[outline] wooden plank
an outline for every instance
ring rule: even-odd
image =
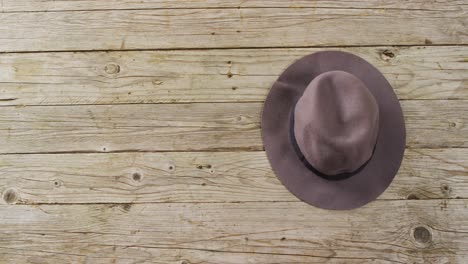
[[[12,263],[47,263],[52,260],[56,263],[136,263],[156,263],[208,263],[359,263],[371,261],[375,263],[465,263],[468,259],[468,217],[468,200],[428,200],[424,201],[377,201],[357,210],[347,211],[330,211],[317,209],[300,202],[256,203],[161,204],[81,205],[0,206],[0,251],[0,261]],[[416,227],[421,227],[418,232],[414,234]]]
[[[468,147],[468,129],[465,124],[468,122],[468,105],[467,101],[434,101],[430,103],[419,102],[403,101],[402,106],[405,118],[407,141],[407,146],[429,147],[433,146],[446,147]]]
[[[148,103],[201,102],[228,102],[263,101],[273,83],[287,66],[302,56],[319,51],[324,49],[301,49],[219,50],[197,51],[169,51],[107,52],[0,54],[0,105],[48,105],[93,104]],[[457,46],[439,47],[360,47],[339,49],[361,56],[379,68],[391,83],[400,99],[468,99],[468,47]]]
[[[309,8],[385,8],[406,10],[411,9],[440,10],[464,10],[466,7],[466,2],[462,0],[440,1],[429,1],[423,0],[405,1],[389,0],[384,1],[380,0],[359,1],[353,0],[341,1],[319,0],[297,0],[293,1],[271,0],[251,0],[247,1],[239,0],[193,0],[189,1],[167,0],[144,0],[140,1],[122,0],[109,0],[104,2],[99,0],[43,0],[39,1],[35,0],[2,0],[2,8],[3,12],[51,11],[78,10],[104,10],[127,9],[190,8],[253,8],[264,7],[268,8],[277,7]]]
[[[188,152],[176,153],[135,153],[101,154],[3,155],[0,161],[0,186],[4,186],[0,204],[12,203],[21,204],[54,203],[97,203],[200,202],[236,202],[259,201],[268,202],[298,200],[282,186],[273,173],[264,152]],[[468,166],[468,149],[408,149],[398,175],[390,187],[379,199],[427,199],[468,198]]]
[[[259,113],[262,105],[258,103],[248,104],[223,103],[219,104],[176,104],[154,105],[114,105],[54,106],[2,107],[0,113],[0,137],[1,153],[62,152],[103,152],[126,151],[155,151],[245,149],[257,149],[261,148],[259,124]]]
[[[468,44],[468,37],[466,25],[468,18],[465,10],[450,11],[374,9],[334,8],[250,8],[236,9],[175,9],[57,12],[0,13],[1,25],[0,52],[35,51],[154,49],[269,47],[326,46],[407,45],[436,44]]]
[[[259,150],[263,149],[260,133],[260,114],[263,103],[198,103],[197,104],[123,105],[101,105],[2,107],[0,113],[0,153],[108,152],[137,151],[190,151]],[[444,101],[434,100],[401,101],[406,120],[407,138],[407,146],[414,148],[468,147],[467,119],[468,103],[463,100]]]

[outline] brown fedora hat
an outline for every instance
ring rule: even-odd
[[[262,115],[262,135],[266,153],[274,172],[287,189],[304,202],[324,209],[350,209],[360,207],[377,198],[390,184],[399,169],[405,149],[405,127],[403,115],[398,99],[389,83],[379,71],[364,59],[349,53],[338,51],[322,51],[303,57],[291,65],[276,81],[266,99]]]

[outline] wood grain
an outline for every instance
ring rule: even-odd
[[[277,179],[271,169],[264,152],[186,152],[176,153],[129,153],[107,154],[64,154],[42,155],[2,155],[0,162],[0,186],[3,186],[0,204],[12,203],[21,204],[56,203],[161,203],[186,202],[190,203],[201,202],[246,202],[251,201],[274,202],[299,201],[286,190]],[[468,175],[468,149],[407,149],[403,163],[398,175],[390,187],[379,199],[435,199],[468,198],[468,184],[465,179]]]
[[[171,264],[322,263],[411,263],[468,264],[468,91],[468,4],[463,0],[440,1],[356,0],[334,1],[329,0],[293,1],[271,0],[186,0],[0,0],[0,263],[37,264],[60,263],[106,264],[167,263]],[[399,173],[390,187],[379,199],[359,209],[348,211],[321,210],[300,202],[280,184],[271,169],[264,152],[260,134],[260,117],[263,102],[273,82],[288,65],[300,57],[324,49],[337,49],[360,55],[380,69],[394,87],[404,110],[407,133],[407,149]]]
[[[332,46],[404,45],[434,44],[439,45],[458,44],[468,44],[467,24],[468,18],[466,10],[447,11],[443,10],[359,9],[349,8],[247,8],[235,9],[171,9],[51,12],[0,13],[0,33],[0,52],[98,50],[162,49],[225,48],[266,47]]]
[[[80,104],[175,103],[198,102],[260,102],[264,100],[272,84],[288,65],[302,56],[324,49],[307,49],[214,50],[200,51],[155,51],[55,53],[0,54],[0,105],[57,105]],[[338,49],[359,55],[380,69],[393,86],[399,98],[403,100],[419,99],[468,99],[468,47],[448,46],[450,47],[363,47]]]
[[[247,1],[239,0],[193,0],[189,1],[169,0],[143,0],[139,1],[123,0],[109,0],[105,1],[95,0],[43,0],[39,1],[35,0],[2,0],[2,12],[52,11],[77,10],[104,10],[127,9],[156,9],[179,8],[199,8],[203,9],[210,8],[253,8],[264,7],[268,8],[277,7],[306,8],[348,8],[399,9],[406,10],[410,9],[423,10],[445,10],[449,11],[458,10],[466,10],[466,2],[462,0],[440,1],[415,0],[411,1],[384,0],[370,0],[366,1],[348,0],[344,1],[320,0],[297,0],[293,1],[275,0],[251,0]]]
[[[263,103],[195,103],[191,104],[98,105],[54,106],[2,107],[0,113],[0,153],[43,153],[72,152],[187,151],[257,150],[262,150],[263,146],[260,134],[260,114]],[[462,114],[468,111],[467,101],[459,100],[448,101],[438,100],[411,100],[401,101],[406,121],[407,139],[407,146],[414,148],[467,147],[467,116]]]
[[[39,263],[57,260],[61,263],[146,263],[191,263],[341,263],[463,263],[468,259],[466,232],[468,233],[467,200],[432,200],[428,201],[377,201],[357,210],[347,211],[330,211],[317,209],[300,202],[257,203],[153,204],[70,205],[0,206],[0,261],[14,263]],[[413,230],[420,226],[429,231],[430,237],[424,240],[419,236],[413,237]]]

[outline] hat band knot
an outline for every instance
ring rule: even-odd
[[[364,169],[371,159],[375,151],[375,145],[371,157],[362,165],[357,169],[355,171],[333,175],[324,174],[318,170],[310,163],[308,161],[300,149],[295,136],[294,131],[294,119],[295,105],[292,109],[290,116],[290,123],[289,134],[291,143],[295,153],[304,166],[318,176],[326,180],[333,181],[338,181],[347,179],[359,173]]]

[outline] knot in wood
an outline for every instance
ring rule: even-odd
[[[431,233],[427,228],[422,226],[417,226],[413,231],[413,236],[416,242],[423,244],[427,244],[431,242],[432,238],[432,234]]]
[[[419,197],[415,194],[409,194],[407,197],[408,200],[419,200]]]
[[[110,63],[106,65],[104,69],[106,73],[111,74],[116,74],[120,72],[120,66],[114,63]]]
[[[15,190],[13,189],[9,189],[4,192],[3,197],[4,201],[9,204],[13,204],[18,200],[18,196]]]
[[[133,173],[132,177],[134,181],[140,181],[142,177],[140,173],[138,172],[134,172],[136,173]]]

